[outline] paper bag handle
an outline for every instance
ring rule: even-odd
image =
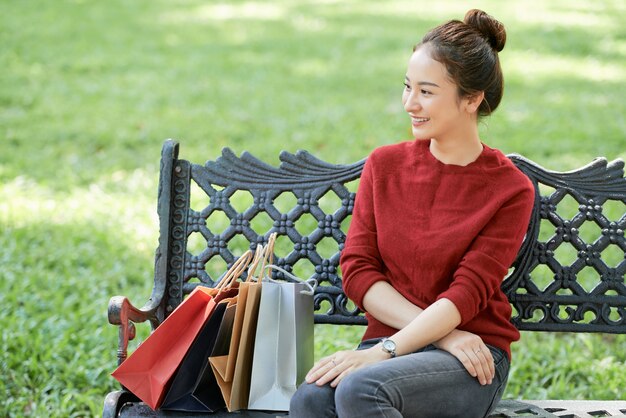
[[[264,249],[262,245],[257,245],[254,255],[254,258],[248,267],[247,279],[245,280],[248,282],[254,280],[254,273],[256,270],[263,257],[264,253]]]
[[[246,281],[256,281],[257,279],[255,276],[256,270],[260,262],[261,267],[259,276],[262,276],[266,266],[269,264],[273,264],[273,251],[277,233],[273,232],[268,238],[268,242],[265,246],[259,245],[257,246],[254,259],[250,265],[248,269],[248,276]]]
[[[271,270],[276,270],[295,281],[303,284],[307,286],[310,290],[303,290],[299,293],[312,296],[317,286],[317,280],[313,279],[304,280],[296,276],[282,268],[272,264],[270,264],[265,267],[271,272]],[[269,276],[265,274],[264,280],[266,280],[275,283],[279,283],[281,282],[273,279]]]
[[[252,258],[252,250],[247,250],[242,256],[237,259],[231,267],[225,274],[214,288],[220,291],[230,288],[239,276],[244,272],[246,268],[249,264]]]
[[[262,276],[265,270],[267,265],[274,265],[274,249],[277,233],[275,232],[269,236],[268,241],[264,248],[265,253],[264,254],[263,262],[261,266],[261,270],[260,275]]]

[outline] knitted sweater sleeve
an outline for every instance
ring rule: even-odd
[[[374,208],[374,197],[372,156],[366,162],[361,176],[353,210],[352,218],[344,248],[341,255],[340,262],[343,275],[343,289],[345,294],[364,312],[363,298],[370,287],[377,281],[389,281],[387,277],[382,273],[384,265],[378,248],[377,239],[376,220]]]
[[[452,301],[458,309],[461,316],[461,326],[471,320],[482,310],[486,307],[489,300],[499,288],[518,252],[528,227],[534,201],[534,189],[529,180],[527,186],[503,204],[474,240],[465,254],[454,273],[453,280],[448,289],[439,295],[437,299],[446,298]]]

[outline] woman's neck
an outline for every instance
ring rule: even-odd
[[[477,160],[483,150],[483,146],[478,135],[468,138],[464,138],[457,140],[449,140],[443,141],[432,138],[430,144],[429,149],[432,155],[438,160],[444,164],[451,165],[466,166]]]

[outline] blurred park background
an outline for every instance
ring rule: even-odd
[[[426,30],[453,17],[461,20],[468,7],[482,8],[505,23],[509,40],[501,56],[506,85],[504,101],[495,114],[481,123],[482,141],[507,153],[521,153],[549,169],[564,170],[578,168],[597,156],[626,159],[626,3],[620,0],[486,1],[332,0],[220,1],[110,0],[0,1],[0,416],[72,417],[99,416],[104,395],[117,387],[109,374],[116,365],[117,329],[107,324],[106,309],[110,296],[124,294],[140,307],[150,295],[153,257],[157,241],[156,201],[160,147],[167,137],[181,141],[181,157],[197,162],[218,156],[223,145],[238,153],[247,150],[266,162],[276,163],[279,151],[305,149],[332,163],[350,163],[365,157],[376,146],[410,139],[410,125],[399,101],[409,52]],[[514,347],[514,363],[505,398],[625,398],[626,336],[525,334]],[[318,357],[336,348],[353,347],[362,328],[336,330],[320,329],[315,348]],[[148,334],[148,326],[139,326],[139,339]]]

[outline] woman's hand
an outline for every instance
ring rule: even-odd
[[[389,358],[389,354],[384,352],[381,348],[379,343],[370,349],[339,351],[333,355],[320,359],[308,373],[305,379],[307,383],[311,383],[315,382],[319,387],[329,382],[331,387],[336,387],[343,378],[353,371],[363,367]]]
[[[490,384],[495,374],[495,367],[493,358],[489,349],[478,335],[468,332],[455,329],[448,335],[433,344],[438,348],[446,351],[455,356],[464,366],[471,376],[477,377],[481,385]]]

